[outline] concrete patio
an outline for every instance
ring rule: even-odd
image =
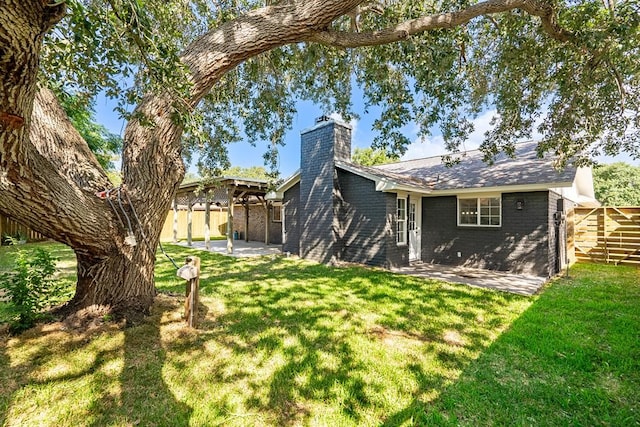
[[[528,275],[514,274],[504,272],[470,268],[421,263],[404,267],[392,268],[392,272],[430,279],[440,280],[452,283],[457,283],[477,287],[491,289],[527,296],[535,295],[546,282],[546,278]],[[224,255],[242,258],[282,254],[282,246],[275,244],[266,246],[263,242],[237,240],[233,241],[234,250],[232,255],[227,253],[227,240],[212,240],[208,251]],[[195,241],[191,247],[200,250],[205,250],[205,245],[203,241]],[[177,244],[187,247],[187,243],[183,241]]]
[[[247,242],[243,240],[233,240],[233,254],[227,254],[227,240],[212,240],[210,243],[209,252],[219,253],[218,254],[241,258],[254,257],[268,255],[278,255],[282,254],[282,246],[277,244],[266,245],[262,242],[257,242],[253,241]],[[204,241],[196,241],[192,243],[191,248],[202,250],[205,250],[205,245]],[[182,240],[178,245],[188,247],[187,242]]]
[[[447,282],[464,284],[476,287],[491,289],[528,296],[535,295],[547,281],[546,278],[528,275],[515,274],[504,272],[471,268],[420,263],[409,266],[390,269],[393,272],[431,279],[441,280]]]

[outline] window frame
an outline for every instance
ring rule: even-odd
[[[458,227],[470,227],[493,228],[498,228],[502,227],[502,195],[500,194],[490,193],[492,194],[481,194],[457,195],[457,206],[456,210],[457,224]],[[476,212],[476,223],[463,223],[461,220],[461,200],[475,200]],[[492,215],[492,208],[496,208],[496,206],[492,205],[488,205],[489,215],[483,215],[483,208],[487,209],[487,206],[483,206],[481,202],[482,199],[497,199],[498,203],[497,207],[498,210],[497,215]],[[482,224],[482,218],[489,218],[489,221],[497,216],[498,219],[498,224]]]
[[[403,195],[398,195],[396,201],[396,244],[399,246],[408,245],[407,231],[408,221],[407,222],[408,206],[407,197]],[[400,202],[402,201],[404,205],[403,210],[404,215],[400,218]]]
[[[283,206],[278,204],[279,205],[273,204],[271,207],[271,222],[278,223],[282,223],[283,221]],[[279,213],[279,219],[276,219],[276,217],[275,212],[278,211]]]

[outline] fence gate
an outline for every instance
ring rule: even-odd
[[[621,264],[640,265],[640,207],[602,207],[598,208],[575,208],[574,225],[574,243],[576,260],[584,262],[599,262]]]

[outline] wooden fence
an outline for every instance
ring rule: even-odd
[[[619,264],[640,265],[640,207],[602,207],[598,208],[575,208],[574,225],[574,243],[576,260],[584,262],[598,262]]]
[[[212,208],[210,214],[210,235],[212,238],[226,236],[227,218],[227,213],[226,209],[220,211],[216,208]],[[196,239],[204,238],[204,234],[205,212],[201,210],[194,210],[192,213],[192,236]],[[162,230],[160,239],[163,241],[172,241],[174,237],[173,234],[173,228],[174,214],[172,209],[168,214]],[[178,210],[178,233],[177,240],[183,240],[187,239],[187,210]]]
[[[0,240],[6,236],[23,237],[30,241],[41,241],[48,239],[39,233],[34,231],[11,218],[0,215]],[[211,237],[220,237],[226,235],[227,214],[226,209],[221,212],[213,208],[210,213],[210,233]],[[204,211],[194,211],[192,213],[192,234],[195,239],[204,238]],[[166,241],[173,241],[173,211],[169,211],[162,230],[161,236],[161,240]],[[187,238],[187,210],[180,210],[178,213],[178,240],[183,240]]]
[[[18,237],[18,236],[26,238],[29,241],[39,241],[46,240],[46,237],[38,233],[19,223],[11,218],[0,215],[0,239],[2,239],[6,236]]]

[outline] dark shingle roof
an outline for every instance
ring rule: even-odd
[[[420,187],[426,189],[431,189],[433,185],[432,180],[422,179],[423,178],[386,170],[375,167],[370,167],[348,162],[336,161],[336,166],[340,168],[361,172],[364,175],[372,175],[380,179],[383,179],[394,182],[398,184],[414,187]]]
[[[516,185],[570,183],[575,179],[576,168],[569,165],[559,172],[553,167],[551,157],[538,158],[536,152],[537,142],[525,142],[516,145],[515,158],[511,158],[502,153],[497,157],[493,165],[488,165],[482,161],[483,154],[478,150],[468,151],[459,164],[449,168],[443,164],[441,156],[406,161],[376,166],[372,168],[391,173],[410,177],[433,183],[433,191],[472,188],[498,187]]]

